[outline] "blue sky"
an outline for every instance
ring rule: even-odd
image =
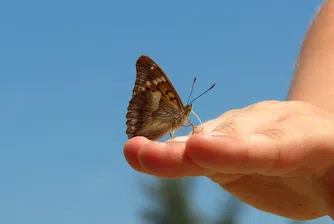
[[[252,1],[152,1],[103,1],[68,0],[48,1],[37,0],[25,1],[5,1],[0,2],[0,177],[0,223],[54,224],[81,223],[140,223],[138,211],[149,203],[140,191],[140,183],[151,178],[133,171],[127,164],[123,156],[123,145],[127,139],[125,132],[125,115],[135,79],[135,61],[142,54],[152,57],[170,77],[183,100],[187,99],[194,75],[199,77],[194,91],[195,96],[215,82],[217,87],[194,103],[194,111],[205,121],[215,117],[228,110],[243,107],[259,101],[271,99],[285,100],[301,43],[314,15],[322,1],[293,1],[289,0],[273,1],[258,0]],[[211,216],[220,209],[216,206],[218,198],[228,195],[205,178],[198,178],[195,196],[195,206]],[[240,216],[241,223],[286,223],[286,219],[261,212],[247,205]],[[330,219],[326,218],[310,223],[330,223]],[[188,130],[180,130],[178,134],[186,134]]]

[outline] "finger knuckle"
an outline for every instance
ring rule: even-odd
[[[284,134],[285,133],[281,130],[276,128],[270,128],[272,129],[268,129],[262,132],[262,134],[269,138],[269,139],[277,141],[282,139],[282,138]]]
[[[275,100],[266,100],[268,101],[264,101],[253,104],[245,108],[245,111],[251,110],[255,110],[268,109],[268,107],[270,107],[277,104],[281,103],[281,101]]]
[[[219,131],[225,134],[226,135],[234,136],[240,133],[241,127],[239,123],[234,120],[230,120],[232,121],[221,123],[216,129],[216,131]]]
[[[240,113],[241,110],[239,109],[235,109],[228,111],[224,113],[220,116],[217,118],[220,120],[226,120],[234,116],[235,116]]]

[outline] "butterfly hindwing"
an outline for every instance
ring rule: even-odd
[[[157,139],[161,137],[165,134],[171,129],[175,126],[175,118],[172,112],[174,109],[165,99],[161,97],[161,93],[157,91],[153,92],[147,91],[137,93],[131,100],[129,104],[127,116],[127,133],[129,137],[140,136],[144,136],[150,139]]]

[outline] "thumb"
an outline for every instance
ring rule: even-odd
[[[299,151],[303,144],[302,136],[298,135],[289,135],[284,132],[277,129],[273,129],[259,134],[246,134],[238,136],[232,136],[222,135],[221,132],[214,132],[203,134],[197,134],[189,138],[186,144],[186,152],[193,161],[202,167],[213,170],[220,173],[231,174],[237,173],[244,174],[248,174],[257,173],[265,175],[287,175],[298,168],[298,162],[305,156]]]

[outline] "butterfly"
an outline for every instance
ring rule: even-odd
[[[192,126],[194,134],[195,125],[189,120],[190,113],[192,112],[192,105],[191,103],[184,106],[176,90],[167,76],[159,66],[150,58],[146,56],[140,56],[136,63],[136,79],[132,94],[132,97],[128,105],[126,117],[127,119],[126,124],[127,126],[126,133],[129,139],[136,136],[143,136],[151,140],[155,140],[159,139],[169,132],[171,137],[173,139],[175,131],[183,126],[185,127]],[[186,121],[188,121],[189,125],[184,125]]]

